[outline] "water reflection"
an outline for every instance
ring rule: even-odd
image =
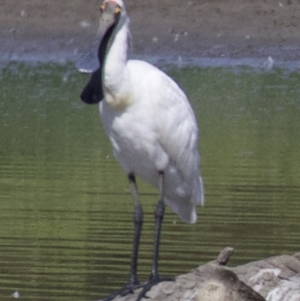
[[[131,221],[133,208],[126,177],[113,157],[111,149],[98,117],[97,107],[86,106],[79,101],[78,96],[86,78],[74,73],[71,67],[40,65],[32,68],[22,65],[12,65],[1,71],[0,100],[0,192],[0,299],[13,299],[12,295],[16,290],[24,300],[65,300],[69,297],[78,300],[91,300],[99,298],[113,289],[122,285],[127,280],[130,258],[133,226]],[[299,75],[295,73],[285,73],[279,70],[266,73],[245,69],[188,68],[167,70],[187,92],[191,100],[201,127],[200,147],[202,159],[202,172],[205,182],[207,204],[204,208],[199,208],[200,219],[196,226],[184,224],[168,208],[162,235],[161,262],[161,274],[174,275],[185,272],[199,264],[215,258],[220,249],[227,245],[234,246],[235,252],[230,263],[237,264],[274,255],[299,251],[298,239],[300,227],[298,222],[300,185],[300,163],[299,159],[300,139],[299,130],[300,126]],[[153,212],[157,199],[157,192],[146,184],[138,182],[145,213],[145,222],[140,255],[140,279],[146,279],[150,273],[153,232]]]

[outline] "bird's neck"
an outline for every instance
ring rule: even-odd
[[[126,66],[127,58],[128,36],[129,31],[128,24],[129,22],[126,20],[121,27],[116,29],[117,30],[116,34],[112,37],[112,41],[111,41],[106,54],[103,72],[103,85],[106,102],[117,102],[117,99],[115,99],[121,92],[124,87],[126,80]]]

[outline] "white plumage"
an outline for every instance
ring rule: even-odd
[[[105,58],[103,78],[104,101],[100,102],[100,111],[106,133],[112,144],[115,156],[126,174],[133,173],[158,188],[158,172],[163,170],[165,177],[165,202],[180,216],[183,221],[193,223],[197,218],[195,206],[204,202],[202,181],[199,172],[198,137],[197,123],[192,109],[184,93],[170,77],[155,67],[145,62],[136,60],[127,60],[127,43],[129,31],[128,26],[129,20],[125,11],[122,1],[118,0],[117,3],[123,8],[121,16]]]
[[[120,290],[111,294],[105,300],[111,300],[118,294],[123,295],[137,288],[144,287],[136,301],[139,301],[151,287],[161,281],[170,281],[170,278],[161,278],[158,273],[158,265],[160,234],[166,202],[185,222],[193,223],[197,221],[196,206],[204,203],[203,187],[199,169],[198,138],[198,129],[196,119],[186,96],[176,83],[167,75],[155,67],[145,62],[136,60],[127,60],[127,46],[129,31],[128,27],[129,21],[122,0],[105,0],[100,8],[102,12],[99,23],[98,38],[93,48],[80,58],[76,65],[79,71],[92,73],[91,78],[81,94],[81,99],[85,102],[90,104],[100,102],[100,113],[106,133],[111,142],[115,156],[121,165],[129,180],[134,203],[134,234],[133,251],[129,283]],[[160,197],[155,212],[155,233],[153,259],[150,281],[141,286],[137,277],[137,263],[139,246],[143,220],[143,212],[137,190],[135,179],[136,174],[160,190]]]

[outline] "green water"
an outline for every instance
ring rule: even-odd
[[[71,66],[39,65],[31,66],[12,64],[0,71],[0,280],[0,300],[13,300],[12,294],[18,290],[23,300],[98,300],[112,290],[124,284],[128,276],[133,228],[132,221],[133,208],[126,177],[113,157],[111,149],[100,122],[96,106],[87,106],[81,103],[78,96],[87,78],[75,72]],[[300,175],[300,75],[295,72],[285,72],[278,70],[267,72],[244,69],[195,68],[171,69],[167,72],[178,81],[187,93],[195,110],[201,131],[200,148],[206,199],[206,206],[199,209],[200,218],[196,225],[186,225],[168,208],[163,228],[161,252],[161,275],[173,275],[186,272],[200,264],[215,258],[222,248],[229,245],[236,249],[229,264],[234,265],[283,253],[290,254],[299,251]],[[153,234],[153,212],[157,199],[157,191],[140,181],[139,186],[145,214],[145,222],[141,245],[139,274],[142,281],[150,274]]]

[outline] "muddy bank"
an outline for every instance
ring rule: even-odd
[[[236,0],[223,1],[219,0],[212,1],[196,0],[189,1],[169,0],[160,1],[156,0],[143,0],[139,1],[127,0],[126,4],[128,13],[131,19],[131,30],[133,38],[130,57],[146,56],[183,61],[207,58],[218,60],[222,60],[227,64],[241,59],[262,62],[270,56],[276,62],[297,62],[300,57],[300,18],[300,0],[290,0],[276,1],[270,0],[245,2]],[[96,30],[100,1],[96,0],[85,1],[79,0],[64,2],[57,0],[46,2],[42,0],[2,0],[1,5],[0,32],[1,57],[2,61],[17,60],[30,60],[59,61],[63,62],[75,59],[83,48],[87,46],[93,37]]]

